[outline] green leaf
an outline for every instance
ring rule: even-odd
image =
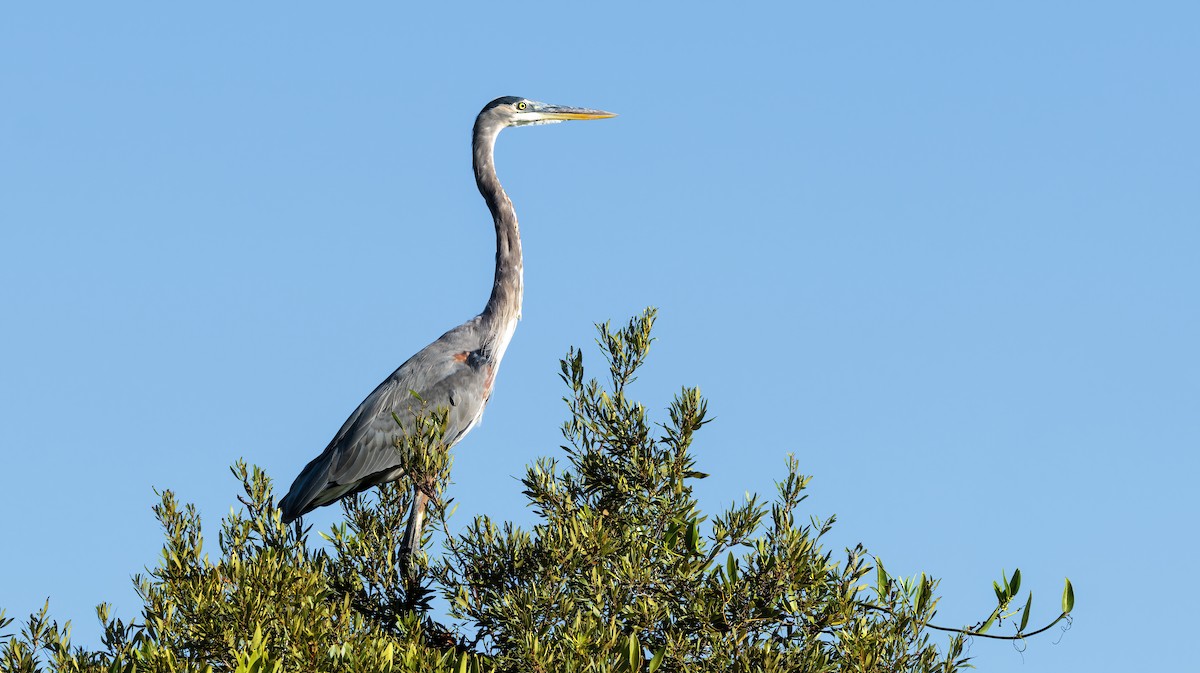
[[[986,621],[975,633],[983,634],[987,632],[999,614],[1000,610],[1001,609],[997,608]]]
[[[1014,571],[1014,572],[1008,586],[1008,596],[1010,599],[1016,596],[1019,591],[1021,580],[1021,574],[1019,568]]]
[[[931,585],[925,574],[922,572],[919,586],[917,590],[917,596],[916,611],[918,615],[923,613],[931,593]]]
[[[727,559],[728,576],[731,583],[736,581],[738,565],[736,560],[732,552],[729,552]]]
[[[1062,601],[1062,610],[1064,614],[1069,613],[1073,610],[1074,602],[1074,597],[1073,588],[1069,578],[1066,578]]]
[[[697,521],[693,520],[689,524],[687,532],[687,545],[688,551],[694,554],[699,552],[699,531]]]
[[[1005,590],[1000,587],[998,583],[994,581],[993,584],[994,590],[999,604],[1003,604],[1006,599],[1006,594]]]
[[[791,611],[790,614],[797,615],[800,613],[800,606],[792,592],[789,591],[785,593],[785,599],[786,607]]]
[[[665,644],[653,657],[649,663],[648,668],[649,673],[654,673],[662,663],[667,649]]]
[[[1019,634],[1024,631],[1028,623],[1030,617],[1032,600],[1032,592],[1030,592],[1028,599],[1023,611],[1022,617],[1018,631]]]
[[[665,546],[669,549],[673,549],[677,540],[679,531],[681,527],[681,523],[676,523],[669,527],[664,540]]]
[[[627,658],[630,671],[637,671],[640,667],[641,660],[642,656],[640,644],[635,633],[630,635],[627,642]]]
[[[889,579],[888,575],[881,560],[876,556],[877,586],[877,592],[880,597],[886,596],[887,592],[887,587]]]

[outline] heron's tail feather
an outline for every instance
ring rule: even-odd
[[[338,486],[330,482],[332,461],[324,454],[309,463],[297,477],[288,492],[279,502],[283,523],[288,523],[320,506],[334,501],[339,495],[331,498],[325,497],[325,492]],[[343,487],[342,494],[347,491]]]
[[[339,467],[332,453],[327,452],[316,458],[307,465],[293,483],[289,491],[279,502],[283,523],[289,523],[302,515],[319,507],[331,504],[347,495],[361,492],[379,484],[399,479],[406,474],[403,468],[391,466],[360,475],[351,470],[348,475],[344,465]]]

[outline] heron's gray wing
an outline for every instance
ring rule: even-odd
[[[314,508],[331,503],[342,497],[403,476],[401,457],[395,446],[395,438],[411,427],[415,414],[424,409],[446,408],[449,414],[445,442],[448,447],[461,439],[479,420],[490,389],[495,366],[476,352],[454,351],[454,343],[446,343],[449,333],[404,364],[369,395],[349,417],[322,454],[306,466],[280,504],[286,522]],[[397,416],[404,427],[396,425]]]

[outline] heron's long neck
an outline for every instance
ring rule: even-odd
[[[496,233],[496,262],[494,287],[482,315],[485,329],[497,340],[497,356],[502,355],[520,317],[523,291],[523,265],[518,223],[512,203],[499,182],[494,165],[494,144],[500,129],[475,126],[473,141],[473,164],[477,185],[493,216]]]

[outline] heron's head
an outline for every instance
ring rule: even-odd
[[[556,123],[569,120],[600,119],[614,117],[615,113],[598,110],[549,104],[519,97],[507,96],[493,100],[485,106],[478,116],[477,124],[498,130],[505,127]]]

